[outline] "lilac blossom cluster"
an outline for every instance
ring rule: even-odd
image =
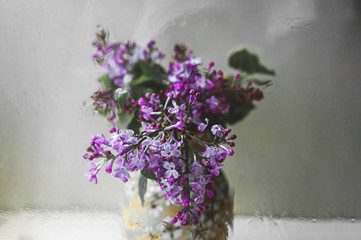
[[[200,70],[201,59],[194,56],[192,52],[183,45],[176,45],[174,49],[174,61],[169,64],[169,68],[162,80],[162,86],[159,92],[147,92],[125,98],[124,101],[118,101],[117,96],[118,89],[128,89],[132,92],[130,84],[134,79],[132,75],[134,66],[138,61],[147,62],[151,67],[155,60],[160,59],[164,56],[155,48],[154,41],[149,42],[146,49],[130,42],[107,44],[104,40],[93,43],[97,50],[93,57],[106,69],[115,87],[111,89],[100,89],[92,96],[96,108],[110,108],[112,113],[107,119],[118,122],[117,113],[122,112],[135,115],[142,131],[136,133],[135,129],[122,130],[116,127],[112,127],[108,138],[101,134],[94,136],[83,158],[90,161],[88,179],[97,183],[97,175],[102,167],[106,172],[126,182],[130,179],[130,172],[139,171],[149,178],[156,180],[165,197],[173,204],[183,206],[182,210],[177,213],[172,220],[173,224],[180,221],[181,225],[197,224],[199,215],[208,208],[205,202],[205,198],[211,198],[214,194],[210,187],[215,184],[215,177],[219,175],[225,159],[235,153],[232,149],[236,135],[230,133],[232,129],[223,127],[226,122],[218,120],[228,113],[230,108],[230,98],[237,100],[239,104],[245,104],[262,99],[263,95],[261,89],[253,88],[250,83],[244,86],[236,82],[240,76],[237,72],[231,81],[225,78],[222,71],[213,70],[214,63],[210,62],[207,69]]]
[[[112,89],[106,90],[101,87],[91,96],[94,101],[95,109],[101,108],[103,112],[109,111],[107,119],[116,123],[119,119],[118,115],[122,111],[131,114],[135,101],[128,98],[127,102],[121,103],[121,110],[114,101],[115,99],[130,90],[128,84],[132,81],[134,77],[132,69],[138,61],[153,62],[164,58],[166,56],[155,47],[155,41],[149,41],[146,48],[133,42],[128,41],[124,42],[116,42],[108,44],[106,41],[106,33],[103,31],[98,34],[98,40],[92,43],[97,49],[94,55],[91,57],[96,60],[108,73],[109,78],[111,78],[116,89]]]
[[[172,91],[167,92],[167,98],[163,104],[160,96],[156,94],[148,94],[138,100],[140,108],[143,130],[140,134],[136,134],[131,130],[121,130],[115,127],[110,128],[110,135],[108,139],[103,135],[94,136],[86,153],[83,157],[88,160],[101,159],[98,163],[91,162],[88,176],[90,181],[97,181],[97,173],[106,164],[105,170],[108,174],[114,172],[113,176],[127,182],[130,177],[129,172],[145,170],[154,173],[158,183],[166,198],[173,204],[185,207],[172,219],[173,223],[180,221],[183,226],[191,223],[196,224],[198,216],[208,207],[203,203],[206,196],[212,197],[213,193],[210,187],[214,181],[214,177],[219,175],[219,171],[223,166],[223,162],[228,155],[233,155],[234,151],[229,147],[234,145],[233,141],[237,136],[229,135],[232,130],[219,125],[207,126],[208,118],[203,122],[195,122],[192,116],[192,112],[197,111],[197,100],[200,93],[190,90],[185,101]],[[208,129],[211,136],[210,141],[201,139],[196,136],[207,131]],[[199,151],[190,146],[191,141],[199,146],[203,150]]]
[[[114,83],[119,86],[126,86],[126,84],[132,81],[132,75],[131,70],[135,63],[140,60],[145,61],[151,60],[154,61],[164,58],[164,54],[159,51],[155,46],[155,42],[151,41],[148,43],[146,48],[133,42],[128,41],[124,42],[116,42],[108,44],[104,41],[96,41],[92,43],[97,49],[96,53],[92,56],[101,66],[107,70],[110,78],[114,79]]]

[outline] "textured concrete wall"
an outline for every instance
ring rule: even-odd
[[[0,0],[0,11],[0,208],[11,208],[35,206],[63,207],[72,205],[99,206],[110,208],[118,207],[123,195],[122,183],[104,174],[96,187],[83,176],[88,169],[81,157],[92,134],[107,131],[108,125],[102,118],[93,114],[89,96],[97,87],[96,79],[102,72],[90,59],[93,49],[90,45],[98,24],[110,29],[112,39],[134,39],[143,43],[153,38],[168,56],[174,42],[184,42],[206,62],[214,59],[216,67],[231,71],[226,66],[227,55],[234,50],[245,47],[258,54],[266,65],[276,70],[277,75],[272,86],[265,90],[265,99],[249,117],[235,127],[239,137],[235,156],[226,163],[226,173],[235,191],[235,205],[237,213],[253,215],[257,212],[268,215],[326,217],[334,216],[361,217],[361,151],[359,145],[361,141],[360,121],[361,21],[360,4],[356,1],[277,0],[179,1],[168,0],[136,1],[8,1]]]

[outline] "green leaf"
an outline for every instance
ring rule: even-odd
[[[134,88],[134,87],[138,86],[142,84],[150,83],[150,82],[154,81],[154,78],[151,77],[143,74],[144,75],[142,75],[138,78],[137,78],[134,80],[128,83],[129,86]]]
[[[144,198],[145,195],[147,190],[147,178],[143,175],[141,175],[138,182],[138,192],[141,202],[142,206],[144,206],[145,199]]]
[[[148,171],[147,169],[143,169],[142,171],[141,169],[141,174],[148,179],[149,179],[157,181],[158,179],[154,173],[155,172]]]
[[[130,116],[125,112],[123,111],[118,113],[118,118],[119,118],[118,122],[122,123],[126,120],[128,119],[126,118]]]
[[[228,65],[233,68],[247,73],[248,74],[252,74],[257,73],[275,76],[275,72],[274,71],[267,68],[260,63],[258,56],[254,54],[249,52],[245,49],[242,49],[242,50],[235,52],[229,57],[228,61]]]
[[[162,78],[165,73],[164,69],[159,65],[155,64],[152,65],[147,62],[139,60],[134,66],[131,72],[134,76],[133,81],[127,84],[134,90],[137,90],[138,87],[145,86],[158,89],[161,85]]]
[[[139,129],[141,126],[141,125],[138,119],[138,114],[136,113],[134,113],[131,118],[127,126],[127,128],[132,130],[136,133],[139,133]]]
[[[113,79],[110,78],[108,74],[104,74],[106,75],[101,76],[98,80],[101,84],[103,88],[104,91],[106,91],[114,88],[114,84]]]
[[[150,64],[144,61],[140,60],[138,60],[135,64],[132,70],[131,71],[136,78],[140,77],[141,75],[145,75],[149,77],[156,78],[158,77],[157,73],[154,70]]]

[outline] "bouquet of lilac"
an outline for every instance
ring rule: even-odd
[[[273,71],[263,66],[255,55],[244,50],[233,53],[229,59],[229,65],[237,70],[235,74],[224,76],[223,72],[214,69],[214,63],[210,62],[206,68],[201,67],[201,59],[197,57],[184,45],[176,44],[174,48],[173,59],[166,71],[158,62],[165,57],[155,46],[155,41],[150,41],[145,48],[132,42],[119,42],[109,43],[107,34],[102,30],[93,44],[97,49],[93,57],[108,72],[98,80],[102,85],[92,96],[96,110],[105,116],[114,124],[109,131],[109,137],[99,134],[93,137],[83,158],[89,160],[89,181],[97,182],[97,174],[101,169],[126,183],[130,177],[130,172],[140,171],[143,180],[139,192],[143,202],[146,189],[146,178],[156,181],[164,195],[172,204],[183,207],[172,219],[173,223],[180,222],[181,225],[198,224],[200,214],[208,209],[205,199],[215,196],[210,186],[215,184],[215,177],[218,176],[226,158],[233,155],[236,137],[226,125],[239,121],[254,108],[253,102],[263,99],[262,90],[252,85],[267,86],[270,81],[250,79],[253,73],[274,75]],[[120,129],[120,123],[126,124],[127,130]]]

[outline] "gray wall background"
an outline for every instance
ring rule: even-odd
[[[110,30],[112,39],[124,40],[129,39],[144,43],[153,38],[168,56],[175,42],[185,42],[205,63],[214,59],[217,68],[230,71],[226,65],[227,57],[232,51],[245,47],[258,54],[266,65],[276,70],[277,74],[272,86],[265,90],[265,98],[246,120],[234,126],[238,137],[236,155],[226,163],[225,170],[235,194],[235,206],[237,214],[304,217],[361,217],[361,134],[360,130],[361,50],[361,4],[355,0],[331,0],[327,1],[305,0],[177,1],[173,0],[133,1],[118,0],[96,1],[41,1],[0,1],[0,208],[48,207],[53,208],[76,206],[118,208],[124,196],[122,182],[102,173],[97,186],[88,182],[84,175],[88,169],[82,157],[92,134],[106,133],[109,125],[92,111],[90,96],[97,87],[96,79],[103,71],[89,58],[94,50],[91,45],[98,23]]]

